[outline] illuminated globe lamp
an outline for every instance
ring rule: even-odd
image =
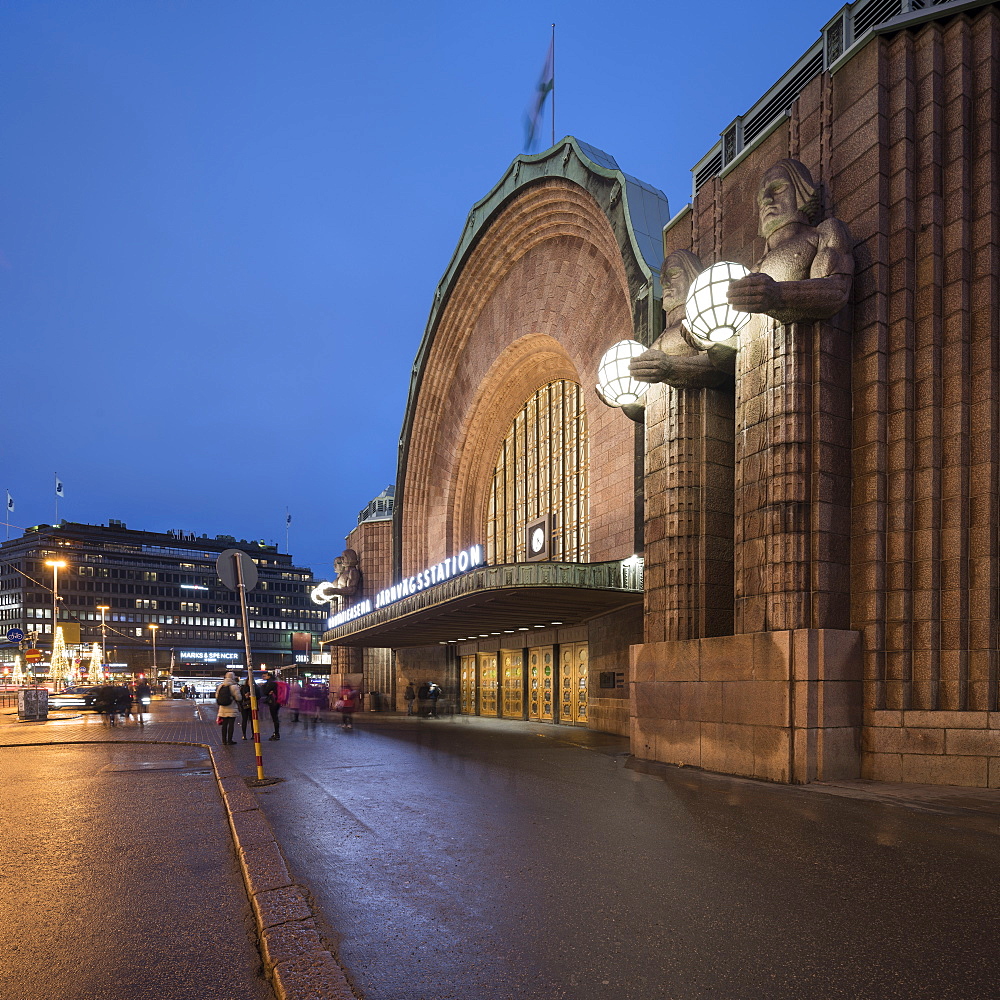
[[[745,277],[751,272],[741,264],[723,261],[712,265],[700,273],[691,285],[685,301],[685,324],[699,346],[706,350],[714,344],[731,339],[750,321],[753,314],[736,309],[727,301],[727,293],[730,281]]]
[[[629,367],[631,359],[647,351],[643,345],[633,340],[623,340],[612,346],[601,358],[598,368],[598,381],[597,390],[603,401],[610,406],[622,407],[637,403],[649,387],[648,383],[638,381],[630,375]]]

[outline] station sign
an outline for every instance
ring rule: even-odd
[[[328,628],[335,628],[395,602],[429,588],[484,564],[482,545],[475,545],[463,551],[402,580],[398,583],[381,591],[375,596],[374,601],[366,600],[347,608],[328,619]]]

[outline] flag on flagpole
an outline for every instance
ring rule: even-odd
[[[15,504],[10,492],[6,490],[7,508],[8,513],[15,511]]]
[[[554,89],[554,37],[548,49],[547,57],[528,111],[525,117],[525,149],[530,152],[539,134],[545,102]]]
[[[290,526],[292,522],[292,518],[290,514],[286,514],[286,527]]]
[[[64,498],[64,487],[57,474],[55,476],[55,493],[56,497],[60,498]]]

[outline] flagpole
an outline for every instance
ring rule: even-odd
[[[552,57],[552,139],[551,146],[555,145],[555,75],[555,22],[551,26],[552,33],[551,37]]]
[[[286,520],[285,533],[286,537],[285,552],[288,553],[289,549],[289,527],[290,523],[288,509],[286,506]]]

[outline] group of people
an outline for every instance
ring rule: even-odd
[[[407,705],[407,716],[417,715],[419,717],[438,717],[438,702],[443,694],[443,690],[436,682],[423,681],[415,691],[412,683],[407,684],[404,693],[404,699]]]
[[[152,689],[144,678],[130,685],[104,685],[98,688],[93,697],[93,707],[100,714],[105,725],[112,726],[125,722],[134,715],[136,724],[144,725],[146,713],[149,709],[152,698]]]
[[[262,683],[253,682],[253,696],[248,678],[238,679],[235,673],[230,670],[216,690],[215,696],[218,712],[218,721],[222,728],[222,744],[234,745],[236,719],[240,719],[242,738],[247,741],[247,727],[252,720],[253,698],[257,700],[258,711],[261,705],[268,709],[272,725],[272,734],[267,738],[271,741],[280,741],[280,709],[288,704],[294,713],[292,721],[298,721],[301,714],[309,722],[316,723],[325,700],[323,690],[308,685],[301,689],[290,687],[287,682],[278,680],[270,671],[264,671]],[[341,714],[343,729],[353,729],[353,715],[359,700],[358,691],[346,684],[339,691],[332,707]]]

